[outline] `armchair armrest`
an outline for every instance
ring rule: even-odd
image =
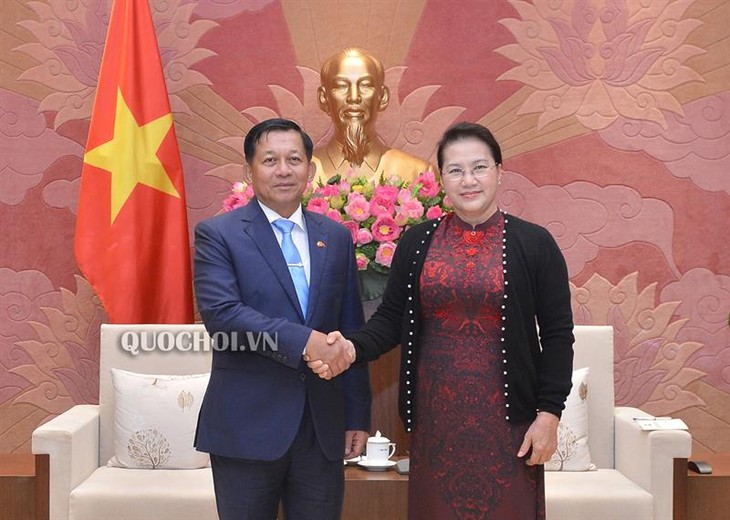
[[[691,451],[691,435],[685,430],[665,430],[647,431],[641,430],[634,420],[634,417],[651,417],[650,415],[636,408],[626,407],[616,407],[614,412],[615,424],[615,468],[654,496],[654,518],[658,520],[671,520],[673,513],[673,478],[674,458],[688,458]]]
[[[53,520],[68,519],[70,492],[90,475],[99,465],[99,405],[78,405],[35,429],[32,435],[32,452],[36,454],[49,454],[50,464],[50,518]]]

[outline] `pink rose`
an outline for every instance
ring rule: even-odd
[[[377,217],[371,228],[372,234],[375,240],[379,242],[387,242],[396,240],[399,236],[401,232],[401,227],[397,225],[394,219],[389,216],[382,216]]]
[[[391,265],[396,246],[393,242],[383,242],[379,247],[376,252],[375,261],[382,265],[386,267],[390,267]]]
[[[358,270],[366,270],[370,262],[370,261],[365,254],[361,253],[356,253],[356,258],[357,266]]]
[[[379,197],[385,200],[389,201],[394,204],[397,200],[399,192],[399,188],[395,186],[389,185],[377,185],[374,191],[373,197]]]
[[[395,199],[391,199],[388,195],[379,194],[377,188],[370,202],[370,211],[373,216],[391,216],[394,214],[395,206]]]
[[[361,228],[357,230],[356,239],[356,245],[363,245],[372,242],[373,238],[372,234],[369,230]]]
[[[232,192],[223,202],[223,208],[225,212],[244,206],[254,197],[253,185],[247,185],[239,181],[232,184]]]
[[[417,199],[411,199],[411,200],[402,204],[401,206],[408,216],[410,218],[419,219],[423,216],[424,212],[424,208],[421,202]]]
[[[339,211],[335,209],[328,209],[325,214],[327,217],[337,222],[342,222],[343,220],[341,215]]]
[[[324,197],[336,196],[339,195],[339,189],[337,185],[333,185],[327,184],[316,191]]]
[[[357,222],[351,220],[345,221],[339,221],[350,231],[352,238],[354,244],[358,243],[357,242],[358,231],[359,227]]]
[[[310,199],[307,205],[307,210],[324,215],[327,213],[330,208],[326,200],[322,198],[317,197]]]
[[[352,219],[358,222],[363,221],[370,217],[370,205],[364,196],[353,192],[348,197],[348,202],[344,208],[346,214]]]
[[[411,193],[410,189],[402,188],[399,192],[397,199],[398,204],[403,204],[413,200],[413,197]]]
[[[240,207],[244,206],[248,203],[250,199],[246,197],[243,193],[238,192],[234,192],[225,198],[222,204],[225,212],[228,212]]]
[[[406,210],[401,206],[396,209],[396,213],[394,219],[396,223],[399,227],[404,227],[407,223],[409,219],[409,216]]]
[[[430,171],[427,171],[423,173],[416,179],[414,184],[420,184],[421,186],[418,195],[425,198],[432,198],[439,194],[440,187],[434,173]]]
[[[426,214],[426,218],[429,219],[433,219],[438,218],[443,215],[443,213],[442,209],[438,206],[432,206],[427,210]]]

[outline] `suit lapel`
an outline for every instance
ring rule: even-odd
[[[243,219],[245,232],[249,235],[263,257],[273,271],[278,282],[282,287],[288,298],[299,314],[303,323],[304,319],[294,285],[282,252],[269,222],[255,198],[245,208]],[[310,306],[312,301],[310,295]]]
[[[313,216],[310,212],[305,210],[304,214],[307,225],[307,232],[309,245],[310,261],[310,282],[309,301],[307,314],[308,320],[312,318],[315,309],[317,309],[324,268],[328,251],[328,236],[320,220]]]

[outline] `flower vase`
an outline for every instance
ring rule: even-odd
[[[359,271],[360,283],[360,293],[362,301],[370,301],[382,297],[387,281],[388,275],[377,271],[370,267],[365,270]]]

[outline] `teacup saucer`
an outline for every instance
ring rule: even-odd
[[[365,460],[365,456],[356,456],[358,457],[348,458],[350,459],[345,459],[345,463],[349,465],[353,465],[358,464],[361,460]]]
[[[363,467],[371,471],[384,471],[396,465],[396,461],[389,460],[379,461],[372,461],[366,459],[358,461],[358,465]]]

